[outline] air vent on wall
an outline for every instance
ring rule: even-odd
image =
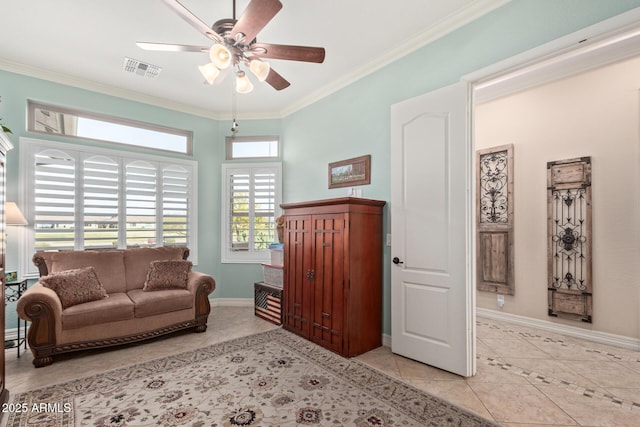
[[[137,74],[137,75],[154,79],[158,78],[162,68],[151,64],[145,63],[135,59],[125,57],[123,69],[127,72]]]

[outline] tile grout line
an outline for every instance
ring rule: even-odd
[[[620,398],[610,393],[597,390],[577,384],[547,376],[537,372],[518,367],[509,363],[499,361],[496,357],[482,357],[478,356],[477,359],[482,361],[490,366],[497,367],[501,369],[523,377],[538,384],[558,386],[563,388],[568,391],[585,397],[608,402],[617,407],[632,410],[640,410],[640,403],[625,399]],[[477,322],[477,324],[489,327],[496,330],[500,330],[504,332],[517,334],[524,338],[539,338],[546,342],[554,343],[565,345],[565,341],[546,337],[541,335],[522,332],[510,329],[504,329],[499,326],[490,323],[482,322]],[[611,358],[618,362],[623,361],[640,362],[638,358],[620,356],[613,353],[590,348],[584,348],[585,352],[599,354]]]
[[[595,389],[581,386],[577,384],[543,375],[537,372],[518,367],[509,363],[500,362],[496,358],[490,357],[478,357],[478,359],[490,366],[496,367],[503,370],[523,377],[539,384],[557,386],[562,387],[566,390],[585,397],[608,402],[620,408],[640,410],[640,403],[625,399],[621,399],[610,393],[606,393]]]
[[[557,343],[561,345],[565,345],[565,341],[543,336],[538,334],[532,334],[527,332],[523,332],[511,329],[505,329],[493,324],[481,322],[477,322],[478,325],[487,326],[491,328],[491,329],[500,330],[506,333],[517,334],[523,338],[539,338],[546,342]],[[618,362],[636,362],[640,363],[640,357],[634,357],[617,355],[617,354],[592,348],[585,347],[584,350],[587,353],[593,353],[602,355],[613,359]]]

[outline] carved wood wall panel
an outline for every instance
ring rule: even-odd
[[[477,201],[476,206],[477,234],[477,290],[514,295],[514,266],[513,222],[514,218],[513,207],[513,145],[510,144],[477,151],[476,162]]]
[[[592,273],[591,190],[591,165],[590,156],[573,159],[551,162],[547,166],[548,244],[548,314],[590,323],[592,322]]]

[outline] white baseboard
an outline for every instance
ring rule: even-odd
[[[254,298],[213,298],[210,300],[212,307],[224,306],[235,307],[253,307],[255,303]]]
[[[382,346],[391,348],[392,338],[390,334],[384,334],[383,332],[382,337]]]
[[[640,339],[603,332],[588,330],[567,325],[506,313],[496,311],[477,307],[476,312],[477,316],[517,324],[522,326],[529,327],[582,339],[598,343],[636,351],[640,351]]]

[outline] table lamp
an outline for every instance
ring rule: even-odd
[[[5,215],[6,225],[12,226],[29,225],[26,219],[22,213],[17,206],[15,202],[5,202]]]

